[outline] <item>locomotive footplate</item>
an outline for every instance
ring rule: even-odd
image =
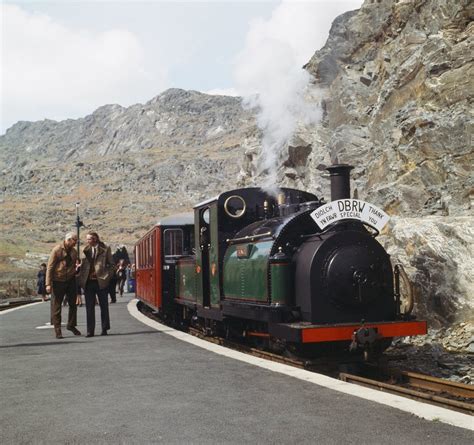
[[[352,341],[354,334],[362,328],[370,329],[376,332],[379,339],[384,338],[402,337],[406,336],[423,335],[427,333],[427,321],[394,321],[392,322],[377,322],[355,323],[349,323],[317,325],[302,322],[296,323],[282,323],[270,324],[269,328],[269,332],[272,336],[296,343],[314,343],[338,341]]]

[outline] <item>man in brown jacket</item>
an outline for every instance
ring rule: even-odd
[[[76,286],[75,267],[77,256],[77,252],[75,248],[77,241],[77,235],[72,232],[67,233],[63,242],[53,248],[47,265],[45,285],[46,284],[46,293],[51,293],[51,321],[54,326],[56,338],[60,339],[63,338],[61,330],[61,307],[64,297],[67,297],[69,308],[67,330],[71,331],[76,335],[82,335],[77,328]]]
[[[83,251],[81,260],[80,285],[84,289],[86,306],[87,328],[87,333],[86,337],[93,337],[95,329],[95,301],[97,295],[101,311],[101,323],[102,331],[101,335],[107,335],[107,332],[110,328],[110,323],[108,305],[108,285],[111,278],[115,272],[115,267],[110,247],[101,242],[96,232],[89,232],[87,235],[87,244]]]

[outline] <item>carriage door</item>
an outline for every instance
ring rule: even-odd
[[[201,259],[202,277],[202,307],[210,307],[210,292],[209,269],[209,252],[211,244],[210,224],[209,226],[210,218],[210,208],[208,207],[199,210],[199,246]]]

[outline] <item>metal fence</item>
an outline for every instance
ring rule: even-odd
[[[0,299],[6,299],[17,298],[30,299],[37,296],[36,287],[36,279],[19,279],[17,280],[12,280],[0,282]]]

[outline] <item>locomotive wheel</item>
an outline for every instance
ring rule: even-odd
[[[322,357],[337,357],[346,354],[353,356],[361,356],[365,353],[363,349],[359,348],[354,351],[349,351],[350,342],[342,341],[338,342],[315,344],[286,343],[283,354],[289,358],[298,359],[302,358],[306,359]],[[369,356],[372,358],[377,358],[391,345],[392,339],[390,338],[384,338],[375,342],[369,349]]]
[[[266,338],[252,337],[251,338],[247,337],[246,339],[248,344],[258,349],[265,350],[269,350],[270,348],[270,344],[269,339]]]
[[[386,349],[390,346],[392,342],[392,338],[382,338],[384,339],[378,340],[367,349],[359,349],[359,352],[363,353],[364,361],[377,361],[383,354]]]

